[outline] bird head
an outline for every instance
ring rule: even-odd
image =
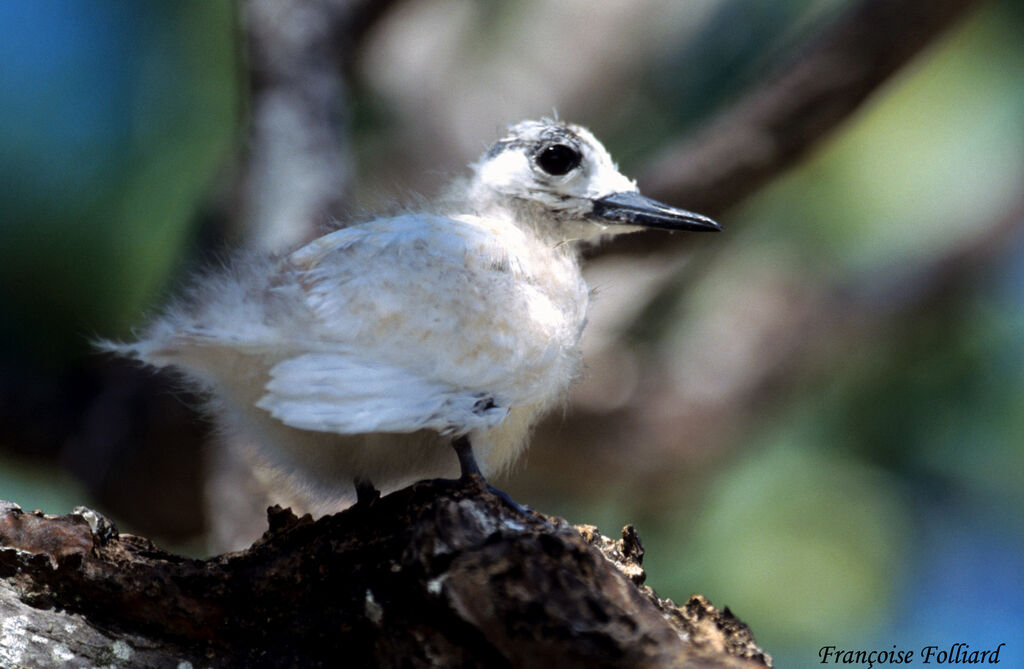
[[[675,230],[716,231],[721,227],[707,217],[663,204],[640,194],[635,182],[622,174],[603,145],[584,127],[544,118],[539,121],[524,121],[510,127],[507,136],[494,143],[473,166],[474,174],[469,186],[469,200],[483,213],[496,209],[507,209],[515,220],[532,227],[541,236],[559,241],[586,241],[604,236],[652,228]]]

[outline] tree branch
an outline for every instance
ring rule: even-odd
[[[276,507],[269,510],[270,529],[250,549],[204,560],[189,559],[163,552],[146,539],[117,533],[107,520],[84,508],[68,516],[28,515],[10,503],[0,508],[0,611],[18,616],[17,630],[0,638],[0,654],[21,651],[19,666],[46,666],[58,643],[74,666],[103,663],[119,641],[121,654],[133,655],[139,666],[163,666],[183,658],[214,666],[394,666],[749,667],[770,666],[770,658],[756,646],[748,628],[726,611],[718,611],[699,595],[680,608],[643,586],[642,545],[630,526],[618,542],[602,537],[591,527],[570,527],[564,520],[515,510],[475,477],[465,481],[430,480],[318,521]],[[42,657],[29,648],[24,629],[48,630],[49,645],[35,640]],[[92,649],[76,641],[85,627],[100,646]]]
[[[840,16],[831,27],[816,36],[777,66],[775,74],[704,126],[696,136],[671,145],[641,171],[638,181],[645,194],[716,218],[745,199],[806,155],[852,114],[895,73],[978,4],[981,0],[862,0]],[[623,236],[602,247],[602,252],[675,251],[693,238],[682,234],[665,240],[642,235]]]
[[[249,154],[242,181],[238,222],[249,245],[274,251],[311,239],[326,224],[344,212],[351,172],[348,132],[349,103],[345,70],[352,65],[355,45],[394,2],[359,0],[313,0],[284,3],[273,0],[250,0],[242,5],[242,22],[247,43],[249,87],[251,91],[251,112]]]
[[[645,170],[640,181],[652,196],[677,202],[715,216],[749,196],[779,173],[791,166],[851,115],[881,85],[979,2],[979,0],[866,0],[853,6],[828,30],[818,36],[779,68],[777,73],[710,124],[691,141],[670,147]]]

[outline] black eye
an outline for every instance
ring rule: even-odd
[[[582,157],[577,150],[569,146],[561,144],[554,144],[543,149],[535,158],[535,162],[541,169],[549,174],[558,176],[566,174],[580,164]]]

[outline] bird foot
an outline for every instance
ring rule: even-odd
[[[458,458],[461,473],[459,481],[468,481],[475,480],[476,483],[496,497],[502,504],[516,515],[535,521],[541,517],[537,513],[521,505],[514,500],[505,492],[489,484],[479,468],[474,455],[471,444],[467,436],[463,435],[453,440],[452,444]]]
[[[483,477],[475,458],[470,441],[465,434],[453,440],[452,444],[457,456],[460,467],[461,478],[467,478],[474,475]]]
[[[538,513],[531,509],[520,504],[514,500],[505,492],[485,482],[485,485],[489,492],[499,499],[505,506],[517,515],[536,521],[539,517]]]

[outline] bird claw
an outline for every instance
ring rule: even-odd
[[[537,521],[540,517],[538,513],[530,508],[522,505],[511,498],[509,494],[493,486],[488,483],[484,482],[485,487],[490,493],[496,497],[510,510],[515,514],[533,521]]]

